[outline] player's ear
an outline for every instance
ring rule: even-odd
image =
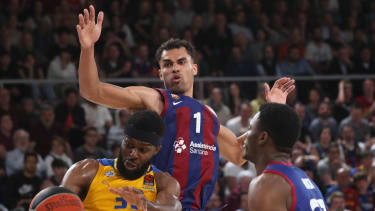
[[[194,64],[196,63],[192,64],[193,75],[196,76],[198,73],[198,64]]]
[[[162,71],[159,67],[158,71],[158,75],[161,81],[162,80],[163,82],[163,78]]]
[[[258,144],[261,145],[265,145],[267,143],[269,136],[268,132],[264,131],[262,131],[259,135],[258,140]]]

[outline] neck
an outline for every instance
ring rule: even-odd
[[[93,145],[85,144],[84,147],[86,150],[92,153],[95,151],[95,146]]]
[[[26,170],[24,170],[24,176],[28,178],[32,178],[35,174],[35,172],[30,172]]]
[[[266,168],[269,163],[274,162],[290,162],[290,156],[286,153],[280,152],[278,152],[268,157],[266,157],[267,155],[260,155],[258,161],[254,162],[257,171],[257,175],[260,175]]]

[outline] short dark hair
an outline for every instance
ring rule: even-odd
[[[133,125],[136,128],[142,130],[146,132],[153,133],[159,136],[164,136],[165,132],[165,124],[163,120],[155,111],[149,110],[143,110],[138,112],[137,112],[130,116],[128,120],[127,124]]]
[[[26,162],[26,160],[30,157],[35,157],[35,158],[37,161],[38,163],[38,157],[37,153],[33,152],[26,152],[24,155],[24,162]]]
[[[74,88],[73,87],[69,87],[64,90],[64,95],[66,98],[69,94],[74,93],[76,95],[78,95],[78,91]]]
[[[68,168],[68,164],[64,161],[60,159],[56,158],[55,157],[51,164],[52,168]]]
[[[96,127],[91,127],[93,126],[86,128],[84,131],[84,133],[85,137],[88,133],[88,132],[93,131],[98,132]]]
[[[295,111],[290,107],[284,104],[272,103],[268,103],[261,106],[260,110],[259,119],[262,130],[266,131],[272,139],[275,146],[277,150],[284,152],[290,153],[296,141],[299,136],[301,127],[300,121]]]
[[[160,67],[159,62],[161,58],[161,55],[164,50],[169,51],[167,50],[177,49],[183,47],[185,48],[187,52],[191,57],[194,62],[195,54],[195,49],[193,45],[189,42],[185,40],[172,38],[159,45],[161,46],[156,50],[155,57],[155,61],[159,69]]]

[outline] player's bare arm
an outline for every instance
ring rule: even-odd
[[[161,113],[163,106],[159,93],[155,90],[150,88],[137,86],[138,87],[128,87],[124,88],[107,83],[102,82],[99,80],[98,71],[94,56],[94,45],[98,40],[101,33],[104,16],[104,12],[99,12],[97,19],[95,21],[95,8],[91,5],[88,11],[86,8],[83,13],[78,15],[79,23],[76,27],[81,47],[81,53],[79,65],[79,84],[81,96],[90,101],[108,107],[118,109],[128,108],[129,109],[138,109],[147,108],[155,111]]]
[[[93,159],[86,159],[76,163],[72,166],[70,168],[65,175],[62,182],[60,186],[67,188],[75,193],[79,195],[82,201],[85,199],[88,189],[97,172],[99,165],[98,161]]]
[[[292,203],[292,193],[290,185],[281,177],[282,176],[271,174],[266,173],[259,176],[252,181],[249,187],[248,198],[249,210],[266,211],[286,211],[290,210]]]
[[[178,198],[180,194],[180,187],[178,182],[172,177],[167,173],[163,172],[155,173],[155,179],[157,186],[158,193],[157,194],[156,201],[154,202],[147,201],[144,196],[142,191],[135,188],[128,187],[116,188],[118,189],[111,188],[110,190],[112,193],[120,195],[121,197],[129,203],[136,206],[139,210],[156,211],[168,210],[173,211],[178,211],[182,209],[181,204]]]
[[[220,155],[229,161],[237,165],[241,165],[246,161],[242,158],[243,152],[243,144],[247,136],[246,133],[238,137],[235,136],[229,129],[222,125],[221,124],[220,129],[218,136],[218,140]],[[279,103],[286,104],[286,99],[289,93],[293,91],[295,87],[293,79],[287,78],[281,78],[274,83],[274,84],[271,90],[268,85],[269,84],[265,84],[266,98],[268,103],[269,102]]]

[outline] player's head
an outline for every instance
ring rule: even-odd
[[[256,157],[260,156],[268,156],[272,153],[283,152],[290,153],[299,135],[300,129],[301,128],[300,121],[295,111],[287,105],[274,103],[269,103],[262,106],[257,114],[253,118],[250,123],[250,128],[248,137],[245,143],[245,147],[244,158],[254,162]]]
[[[154,155],[155,155],[159,152],[161,145],[161,141],[165,131],[165,123],[156,112],[148,110],[144,110],[131,115],[125,127],[125,137],[122,143],[116,166],[120,173],[124,178],[132,180],[138,178],[144,174],[149,166]]]
[[[157,50],[155,57],[157,63],[159,67],[159,76],[161,80],[163,80],[165,88],[174,92],[184,94],[191,91],[192,93],[194,78],[194,76],[197,75],[198,67],[194,60],[194,53],[195,49],[189,42],[185,40],[175,39],[170,39],[162,44]]]

